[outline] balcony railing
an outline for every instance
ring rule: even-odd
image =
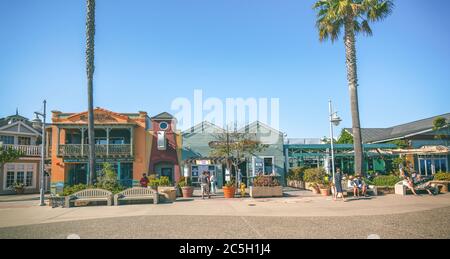
[[[3,149],[6,150],[11,148],[15,150],[19,151],[25,156],[37,156],[37,157],[41,156],[41,146],[33,145],[17,145],[7,144],[3,144]]]
[[[131,144],[112,144],[108,145],[104,144],[95,144],[95,153],[96,157],[103,157],[118,156],[125,157],[132,156]],[[90,146],[87,144],[65,144],[59,146],[58,156],[67,157],[87,157],[89,154]]]

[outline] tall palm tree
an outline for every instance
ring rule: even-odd
[[[95,67],[94,66],[94,49],[95,27],[95,0],[87,0],[86,28],[86,69],[87,75],[88,97],[88,124],[89,158],[89,184],[92,185],[93,183],[95,171],[95,142],[94,119],[93,96],[93,76]]]
[[[316,25],[318,29],[320,42],[329,39],[333,42],[337,40],[340,36],[342,28],[344,31],[344,39],[346,55],[347,78],[348,82],[351,104],[352,128],[354,140],[355,162],[355,174],[363,174],[363,152],[358,101],[358,92],[357,63],[355,41],[356,43],[355,35],[361,33],[368,36],[373,35],[369,23],[379,21],[384,19],[391,13],[394,6],[393,1],[387,0],[322,0],[316,2],[313,7],[317,12],[317,20]]]

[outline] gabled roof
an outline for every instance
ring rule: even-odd
[[[153,120],[171,120],[175,118],[174,116],[167,112],[163,112],[159,114],[150,118]]]
[[[183,135],[193,133],[204,132],[211,133],[211,131],[222,132],[226,131],[222,128],[208,121],[204,121],[182,132]]]
[[[4,118],[0,118],[0,129],[5,129],[10,127],[8,126],[13,126],[18,124],[22,124],[32,132],[38,134],[40,134],[40,130],[38,130],[34,129],[32,122],[29,119],[18,114],[18,112],[14,115],[8,116]]]
[[[254,121],[254,122],[247,125],[238,130],[240,132],[245,132],[255,128],[264,128],[268,130],[279,134],[283,134],[284,133],[279,130],[278,130],[262,122],[258,121]]]
[[[391,127],[387,128],[362,128],[361,131],[362,139],[364,143],[373,143],[389,141],[393,140],[400,139],[432,131],[433,127],[433,122],[436,118],[441,117],[445,118],[448,121],[450,121],[450,113],[445,114],[412,122]],[[352,128],[346,128],[345,130],[352,134]]]

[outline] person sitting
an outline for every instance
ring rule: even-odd
[[[148,186],[149,180],[146,174],[144,173],[142,176],[141,180],[140,178],[140,183],[141,187],[147,188]]]
[[[436,187],[432,187],[430,182],[429,179],[424,178],[420,175],[418,173],[415,179],[414,184],[417,189],[422,189],[427,191],[430,196],[434,196],[434,195],[433,191],[436,191]]]
[[[404,176],[403,185],[405,186],[409,189],[410,189],[412,193],[416,196],[418,196],[418,195],[415,190],[414,185],[414,180],[412,176],[408,176],[406,175]]]
[[[360,194],[366,197],[367,195],[367,186],[361,176],[362,175],[358,175],[353,181],[353,188],[354,196],[359,198]]]

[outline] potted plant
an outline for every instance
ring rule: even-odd
[[[191,184],[191,181],[189,177],[181,177],[180,182],[179,180],[178,185],[181,190],[183,198],[189,198],[193,197],[194,188]]]
[[[314,194],[319,194],[320,190],[319,186],[323,180],[321,180],[325,178],[326,174],[325,170],[322,168],[312,168],[304,170],[304,174],[303,177],[305,182],[306,188],[307,189],[311,190]]]
[[[235,196],[236,186],[235,188],[235,183],[234,179],[231,180],[226,182],[226,183],[223,188],[224,196],[226,198],[234,198]]]
[[[25,190],[25,185],[22,183],[14,182],[12,186],[11,185],[11,189],[15,191],[16,194],[23,194]]]
[[[324,196],[329,196],[330,194],[330,183],[328,179],[325,178],[321,180],[321,181],[318,185],[320,192],[321,195]]]

